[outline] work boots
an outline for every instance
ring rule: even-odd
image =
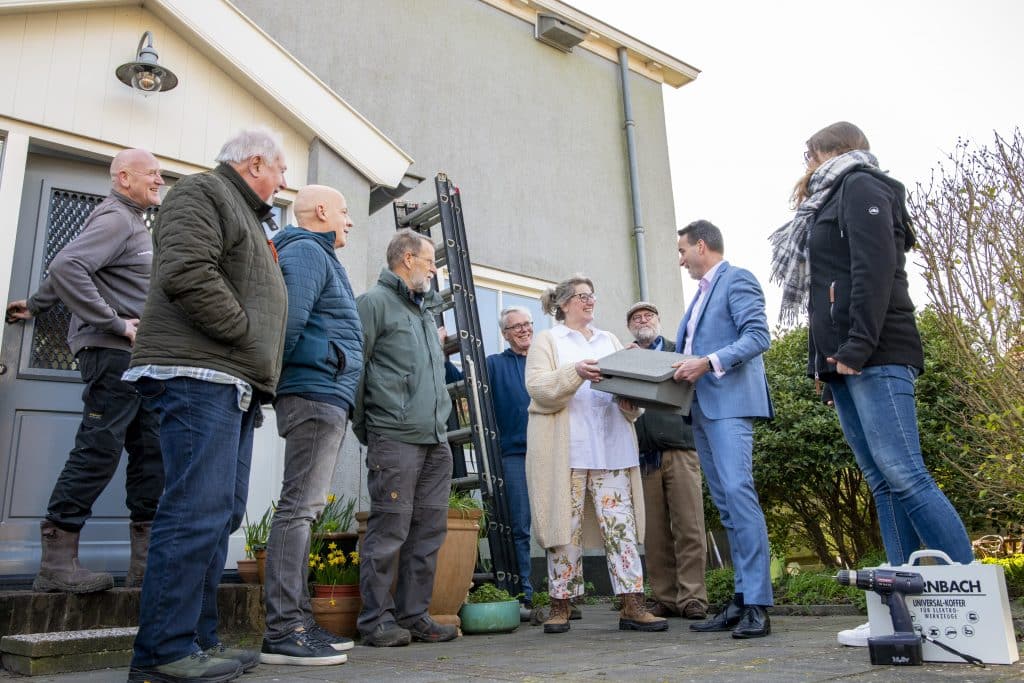
[[[622,606],[620,611],[619,630],[632,630],[648,632],[657,631],[663,631],[668,629],[667,619],[653,616],[646,608],[642,593],[621,594]]]
[[[113,588],[113,577],[107,573],[94,573],[80,566],[78,560],[79,533],[64,531],[47,519],[41,522],[41,548],[42,554],[39,572],[33,583],[33,590],[43,592],[92,593]]]
[[[134,588],[141,588],[146,566],[152,522],[131,522],[130,527],[130,561],[125,580],[125,587]]]
[[[563,599],[551,598],[551,605],[548,619],[544,623],[544,633],[563,633],[568,631],[570,627],[569,622],[571,607],[571,603],[569,599]]]

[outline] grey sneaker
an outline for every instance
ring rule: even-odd
[[[254,668],[258,665],[260,660],[258,651],[227,647],[222,643],[218,643],[205,649],[204,653],[213,658],[230,659],[237,661],[241,664],[242,672],[247,672]]]
[[[260,655],[260,661],[265,664],[312,666],[339,665],[347,662],[347,655],[340,654],[329,645],[314,637],[309,631],[303,629],[294,631],[279,639],[264,637]]]
[[[392,622],[378,624],[371,632],[362,634],[361,644],[365,646],[382,647],[408,646],[411,640],[411,636],[410,631]]]
[[[457,627],[453,625],[442,625],[435,621],[428,615],[422,617],[416,622],[407,626],[412,638],[419,641],[428,642],[444,642],[452,640],[458,636]]]
[[[306,630],[313,636],[319,640],[329,645],[336,651],[345,651],[353,648],[354,644],[353,640],[343,636],[337,635],[320,626],[314,622],[306,626]]]
[[[131,667],[129,671],[128,683],[223,683],[233,680],[242,674],[241,664],[236,660],[211,657],[203,652],[194,652],[188,656],[166,664],[146,667]]]

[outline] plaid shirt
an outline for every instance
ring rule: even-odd
[[[123,374],[122,380],[126,382],[134,382],[143,377],[165,381],[175,378],[184,377],[213,383],[235,385],[237,392],[239,409],[243,412],[248,411],[251,403],[253,392],[251,385],[240,379],[226,373],[210,369],[186,366],[169,366],[148,364],[131,368]]]

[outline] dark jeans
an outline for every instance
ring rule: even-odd
[[[531,548],[530,544],[531,516],[529,496],[525,471],[525,455],[512,455],[502,457],[505,488],[511,518],[510,522],[521,583],[520,589],[524,594],[526,601],[532,601],[533,589],[530,579],[531,567]]]
[[[369,633],[380,624],[397,623],[408,626],[427,614],[432,592],[437,556],[446,534],[448,499],[451,485],[452,455],[447,443],[424,445],[403,443],[369,431],[366,461],[368,469],[367,488],[372,501],[360,561],[360,591],[364,605],[356,623],[361,634]],[[390,592],[397,570],[397,584],[394,596]]]
[[[142,377],[136,384],[138,391],[159,416],[167,486],[153,522],[147,567],[141,593],[139,627],[134,646],[133,666],[153,666],[171,662],[217,643],[217,589],[224,569],[229,537],[241,524],[246,504],[255,422],[260,409],[256,400],[245,413],[239,409],[236,386],[185,378],[162,381]]]
[[[298,396],[286,395],[276,400],[275,407],[279,434],[286,439],[283,483],[267,545],[265,593],[267,637],[276,639],[311,623],[313,618],[308,588],[311,521],[323,510],[346,430],[347,411],[328,403],[313,401]]]
[[[109,483],[117,469],[123,449],[128,451],[126,485],[126,503],[133,523],[153,520],[164,483],[157,418],[151,409],[146,407],[132,385],[120,379],[129,366],[130,353],[124,350],[103,348],[84,348],[76,356],[85,386],[82,396],[83,413],[74,446],[54,487],[48,505],[46,518],[65,531],[78,532],[91,516],[93,505]]]

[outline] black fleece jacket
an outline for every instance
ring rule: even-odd
[[[835,365],[826,363],[826,358],[831,357],[857,370],[870,366],[890,364],[910,365],[923,371],[923,351],[914,316],[914,306],[909,296],[904,254],[915,244],[905,204],[905,190],[902,184],[881,172],[858,170],[847,175],[816,215],[809,235],[810,275],[809,319],[810,319],[808,374],[825,379],[835,375]]]

